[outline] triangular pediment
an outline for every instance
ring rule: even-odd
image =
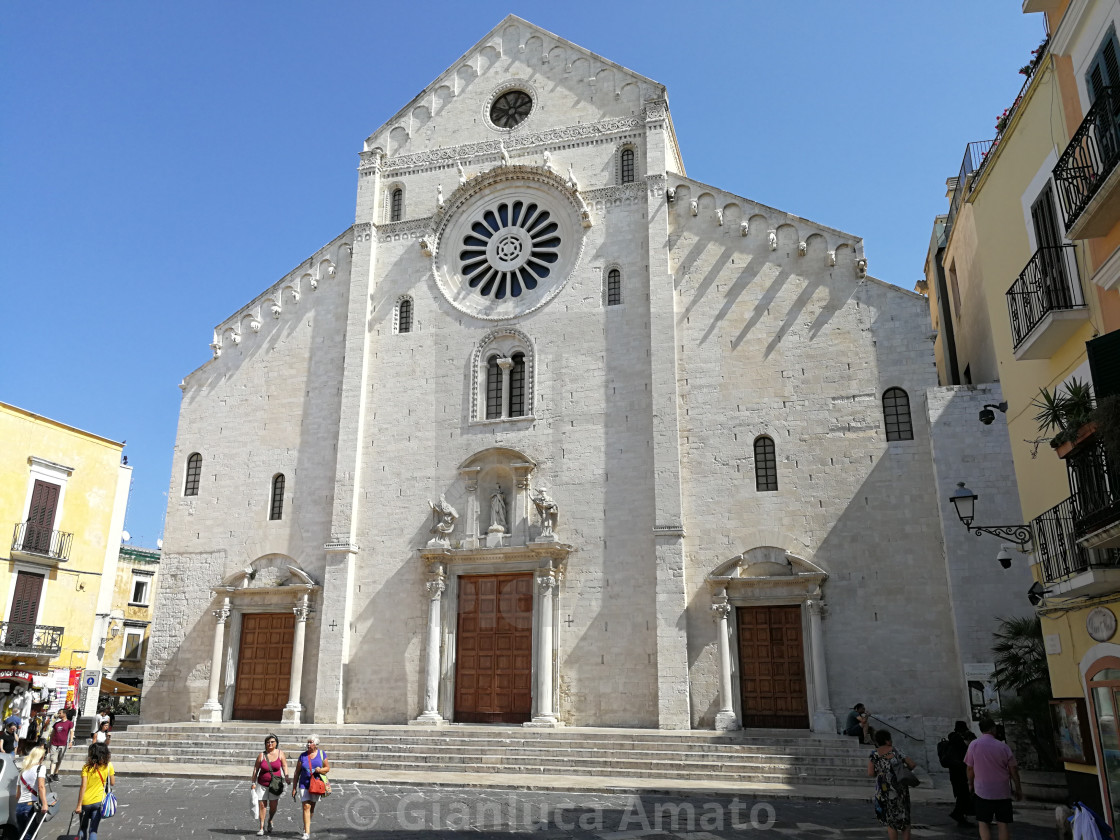
[[[383,154],[390,160],[436,149],[551,131],[565,126],[589,124],[611,119],[641,117],[648,100],[665,100],[664,86],[514,15],[509,15],[461,56],[401,110],[366,139],[364,152]],[[528,118],[514,129],[497,129],[488,118],[490,104],[506,89],[515,87],[525,90],[533,98],[533,108]]]

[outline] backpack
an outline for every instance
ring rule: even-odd
[[[939,762],[942,767],[947,769],[951,767],[950,756],[951,745],[947,738],[942,738],[937,745],[937,755]]]

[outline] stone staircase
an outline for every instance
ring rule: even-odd
[[[757,783],[812,785],[866,786],[866,749],[853,739],[784,730],[753,730],[742,732],[669,731],[638,729],[561,728],[548,730],[489,726],[453,725],[436,729],[386,725],[305,726],[297,730],[270,724],[228,723],[220,726],[187,723],[133,726],[112,736],[113,764],[126,773],[129,764],[170,763],[226,768],[234,775],[246,774],[267,733],[275,730],[287,755],[293,759],[302,751],[307,734],[317,734],[340,779],[350,770],[422,773],[448,772],[531,775],[569,775],[727,784]],[[66,765],[79,766],[77,749]]]

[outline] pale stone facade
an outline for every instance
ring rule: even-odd
[[[242,623],[249,613],[296,613],[286,721],[442,724],[459,719],[456,678],[463,581],[486,574],[533,574],[529,723],[729,729],[753,719],[742,698],[739,618],[748,607],[776,605],[795,608],[803,725],[828,732],[857,699],[880,712],[940,723],[966,713],[960,634],[1026,608],[1023,564],[1002,579],[986,565],[966,587],[951,588],[943,534],[960,525],[938,517],[941,484],[924,393],[937,384],[924,299],[868,276],[861,239],[686,178],[662,86],[511,16],[366,141],[360,162],[356,224],[215,330],[212,360],[185,379],[164,545],[162,577],[143,705],[146,720],[231,719],[235,711]],[[892,387],[909,394],[913,439],[887,441],[882,395]],[[773,441],[777,490],[757,490],[755,444],[761,435]],[[494,125],[518,94],[530,113],[513,128]],[[277,474],[284,475],[282,518],[269,519]]]

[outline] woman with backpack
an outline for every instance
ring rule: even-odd
[[[876,750],[870,754],[867,769],[867,776],[876,778],[876,790],[874,800],[877,819],[886,827],[889,840],[911,840],[911,808],[909,787],[898,783],[895,770],[900,763],[912,770],[916,766],[915,762],[893,747],[890,732],[885,729],[875,731]]]
[[[262,788],[258,804],[258,811],[260,826],[256,836],[272,834],[274,817],[277,809],[279,799],[288,780],[288,775],[285,754],[279,749],[277,735],[269,734],[265,739],[264,750],[257,755],[252,777],[254,785],[259,784]]]
[[[102,804],[105,800],[107,791],[115,782],[115,773],[109,749],[105,744],[95,743],[89,747],[87,760],[81,771],[81,782],[77,804],[74,813],[80,815],[78,840],[97,840],[97,832],[102,816]]]

